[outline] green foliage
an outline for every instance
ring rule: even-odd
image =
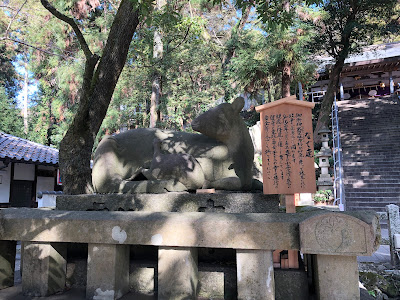
[[[305,1],[291,0],[267,1],[263,0],[256,0],[252,1],[246,0],[236,0],[237,7],[243,10],[248,6],[255,6],[257,14],[261,21],[268,26],[269,29],[277,31],[278,27],[282,30],[289,28],[295,23],[296,15],[296,11],[299,5],[304,5],[309,6],[319,4],[323,2],[322,0],[309,0]]]
[[[17,107],[14,99],[8,97],[4,87],[0,87],[0,130],[9,134],[16,135],[14,136],[24,137],[23,126],[23,120],[21,116],[20,111]]]
[[[18,90],[17,74],[14,67],[12,63],[15,58],[15,54],[9,49],[4,45],[0,45],[0,85],[5,88],[4,91],[11,98],[15,97]]]
[[[330,190],[324,190],[322,191],[318,191],[314,196],[314,202],[327,202],[331,200],[333,196],[333,192]]]
[[[316,50],[322,50],[326,52],[334,58],[344,54],[347,55],[359,51],[362,46],[369,45],[373,42],[376,37],[382,39],[383,35],[389,37],[388,32],[398,32],[400,26],[395,26],[394,18],[398,17],[397,0],[355,0],[341,0],[339,1],[324,1],[320,8],[319,15],[314,11],[314,17],[308,19],[309,24],[313,26],[317,34],[314,40],[314,46]],[[346,36],[349,36],[349,48],[348,53],[341,53],[346,46]]]

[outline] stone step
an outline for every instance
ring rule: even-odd
[[[366,192],[360,189],[358,191],[354,192],[350,192],[346,189],[345,188],[345,193],[346,197],[352,198],[355,197],[360,197],[373,198],[375,199],[380,198],[378,199],[397,198],[399,202],[400,200],[400,192],[392,191],[394,192]]]
[[[380,207],[384,209],[387,206],[385,205],[393,204],[400,203],[397,201],[388,200],[386,201],[379,201],[364,199],[356,199],[346,198],[346,204],[349,206],[369,207],[373,208],[374,207]]]
[[[378,183],[365,183],[359,180],[351,183],[347,183],[345,184],[346,188],[346,190],[354,188],[355,189],[360,188],[364,189],[365,188],[377,189],[396,188],[396,189],[399,188],[400,190],[400,183],[388,183],[384,182]]]
[[[349,197],[345,196],[346,202],[368,203],[371,207],[378,206],[384,206],[390,204],[397,204],[397,206],[400,202],[400,197]]]
[[[348,159],[343,161],[343,166],[349,169],[352,168],[358,170],[358,169],[373,168],[374,170],[383,169],[381,170],[394,169],[400,169],[400,161],[382,161],[384,160],[379,161],[372,159],[364,158],[366,159],[351,160],[351,161]],[[348,156],[345,157],[348,158]]]
[[[345,184],[353,184],[362,182],[364,184],[396,184],[400,182],[400,180],[398,179],[367,179],[353,178],[345,177],[344,180]]]
[[[343,167],[350,170],[350,169],[357,170],[363,170],[372,169],[377,171],[395,169],[400,169],[400,163],[398,162],[393,162],[392,164],[388,164],[379,162],[364,160],[366,161],[354,161],[352,162],[346,161],[343,163]]]
[[[400,196],[400,186],[396,187],[385,187],[387,188],[381,187],[347,187],[346,185],[346,190],[345,188],[346,193],[358,193],[362,194],[367,193],[395,193]]]
[[[397,151],[395,155],[395,153],[394,152],[392,156],[391,153],[387,153],[387,152],[379,154],[377,153],[367,153],[369,152],[359,153],[361,152],[355,153],[355,152],[361,150],[357,150],[349,152],[348,150],[342,152],[343,156],[343,158],[349,160],[354,161],[352,160],[359,161],[366,161],[371,160],[379,162],[377,163],[381,162],[392,161],[390,160],[396,161],[400,163],[399,154]]]
[[[344,169],[344,173],[345,177],[355,178],[364,179],[378,179],[382,180],[391,179],[400,179],[400,173],[399,171],[387,172],[367,172],[369,171],[362,172],[352,171]]]

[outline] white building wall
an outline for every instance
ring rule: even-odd
[[[54,180],[56,180],[52,177],[39,177],[41,176],[37,177],[36,193],[46,191],[54,191]],[[36,201],[39,202],[39,199],[36,194]]]
[[[56,196],[58,195],[53,195],[45,194],[41,199],[37,199],[38,203],[38,208],[48,207],[51,208],[55,208],[56,206]]]
[[[0,170],[0,203],[9,203],[10,192],[11,172],[11,163],[7,168]],[[4,166],[3,162],[0,162],[0,167]]]
[[[14,166],[14,180],[23,180],[34,181],[35,175],[35,165],[33,164],[27,164],[19,163],[15,163]]]

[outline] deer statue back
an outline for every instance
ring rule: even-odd
[[[192,122],[192,128],[201,134],[163,130],[154,128],[144,128],[134,129],[117,135],[105,137],[100,143],[95,153],[92,180],[96,193],[157,193],[169,191],[180,191],[189,189],[182,182],[181,178],[156,178],[152,176],[146,180],[137,180],[149,174],[149,167],[154,171],[154,141],[158,139],[157,146],[162,148],[155,150],[164,152],[164,159],[168,159],[168,154],[185,154],[189,155],[188,159],[179,159],[179,164],[189,164],[185,166],[180,166],[180,170],[191,172],[191,165],[200,165],[202,172],[195,171],[201,175],[204,181],[202,187],[230,190],[250,190],[252,185],[252,166],[254,154],[254,148],[247,127],[239,114],[244,104],[243,98],[238,97],[231,104],[225,103],[219,105],[202,114]]]

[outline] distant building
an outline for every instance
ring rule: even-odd
[[[37,192],[50,191],[57,191],[61,190],[61,186],[57,182],[58,158],[58,150],[53,148],[29,141],[0,131],[0,207],[31,207],[44,206],[48,205],[41,205],[43,200],[37,197]]]
[[[374,45],[363,48],[361,53],[352,55],[345,60],[345,64],[341,73],[340,82],[340,89],[337,99],[360,99],[364,98],[385,96],[399,92],[400,74],[400,42],[386,44]],[[309,92],[309,100],[315,102],[320,101],[327,89],[329,81],[329,71],[335,61],[329,57],[322,57],[318,59],[321,63],[318,72],[319,75],[318,80],[311,88]]]

